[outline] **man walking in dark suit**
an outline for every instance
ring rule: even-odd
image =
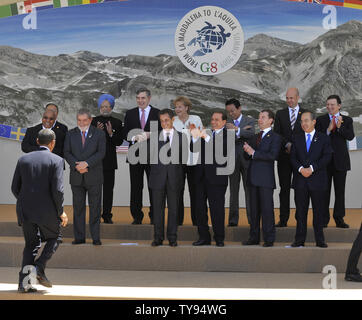
[[[310,198],[312,202],[313,214],[313,225],[316,244],[319,247],[324,248],[328,247],[324,240],[323,227],[323,214],[325,205],[324,196],[327,189],[327,165],[331,160],[332,154],[332,150],[329,137],[325,134],[315,130],[315,126],[316,122],[314,113],[307,111],[301,115],[301,124],[304,134],[299,134],[294,136],[291,154],[291,160],[294,172],[293,177],[293,187],[295,192],[296,208],[296,216],[297,224],[295,240],[291,246],[294,247],[304,246],[307,232],[307,218]]]
[[[203,210],[208,200],[212,225],[216,246],[220,247],[224,247],[225,229],[225,197],[228,181],[228,175],[218,175],[217,169],[225,167],[227,164],[219,164],[217,160],[221,157],[227,157],[227,129],[225,128],[227,117],[225,112],[214,112],[211,119],[212,136],[208,135],[205,130],[200,131],[198,128],[191,130],[192,139],[191,152],[196,152],[201,149],[201,163],[196,165],[194,177],[196,188],[196,212],[199,240],[193,243],[194,246],[211,245],[211,238],[208,225],[208,218],[207,213]]]
[[[56,136],[56,143],[53,152],[63,158],[64,156],[63,152],[64,144],[65,137],[68,130],[66,126],[56,121],[57,115],[53,109],[49,108],[44,111],[42,118],[42,123],[37,125],[33,127],[28,128],[25,135],[21,145],[22,151],[26,153],[38,150],[39,148],[37,141],[37,136],[39,131],[43,129],[49,129],[53,130]]]
[[[347,267],[345,275],[345,280],[348,281],[358,282],[362,282],[362,277],[360,274],[360,272],[357,267],[358,263],[362,250],[362,223],[358,235],[353,244],[349,257],[347,265]]]
[[[167,228],[167,238],[171,247],[177,246],[177,234],[179,198],[182,187],[183,170],[182,163],[182,156],[184,159],[184,163],[187,163],[188,153],[182,154],[182,145],[184,142],[187,147],[187,136],[182,140],[183,135],[173,128],[173,120],[174,114],[172,110],[168,109],[162,109],[159,114],[160,122],[163,129],[157,137],[157,144],[152,141],[150,147],[151,155],[149,185],[152,190],[154,233],[154,240],[151,246],[157,246],[162,245],[164,238],[165,207],[167,198],[168,215]]]
[[[253,136],[249,144],[245,141],[243,149],[251,159],[248,171],[247,180],[247,184],[249,191],[251,201],[250,214],[250,232],[249,239],[243,242],[243,245],[255,245],[259,244],[260,238],[260,220],[262,217],[262,227],[263,231],[264,247],[269,247],[273,246],[275,239],[275,227],[274,212],[273,193],[276,186],[274,172],[274,163],[277,159],[279,154],[281,142],[281,137],[272,131],[271,127],[274,120],[274,115],[272,111],[268,110],[262,110],[259,115],[258,123],[260,130],[259,134]]]
[[[57,249],[61,241],[60,228],[60,224],[65,227],[68,220],[66,215],[63,211],[63,201],[64,197],[63,176],[64,160],[51,152],[54,148],[55,144],[55,135],[53,131],[48,129],[43,129],[39,131],[37,140],[40,149],[22,156],[18,161],[14,175],[11,188],[13,193],[17,200],[16,210],[17,212],[18,224],[22,227],[25,240],[25,247],[23,253],[22,267],[19,276],[18,292],[35,292],[36,290],[27,280],[27,273],[35,266],[38,282],[47,287],[51,287],[52,285],[45,275],[45,268],[47,263]],[[41,241],[45,241],[46,244],[39,258],[35,260],[41,245]]]
[[[293,170],[290,159],[290,155],[292,144],[292,139],[295,134],[303,133],[300,123],[301,115],[305,110],[299,107],[298,103],[299,99],[299,92],[297,88],[288,88],[286,95],[286,100],[288,107],[276,112],[274,127],[274,132],[282,136],[282,143],[277,165],[279,179],[280,189],[279,197],[280,201],[280,220],[276,227],[286,227],[290,214],[290,193]]]
[[[100,115],[92,119],[92,125],[104,131],[106,138],[106,154],[103,160],[103,176],[104,180],[103,185],[103,211],[102,216],[104,223],[111,224],[113,223],[112,219],[113,193],[115,178],[115,171],[118,167],[117,160],[116,146],[121,145],[123,141],[122,130],[122,121],[116,118],[111,115],[115,104],[115,100],[113,96],[108,94],[102,94],[98,100],[98,107],[100,110]]]
[[[151,121],[158,121],[158,128],[157,132],[162,129],[159,123],[159,116],[158,118],[159,109],[155,108],[150,105],[151,95],[150,89],[142,88],[136,91],[136,97],[137,107],[127,111],[124,120],[123,136],[130,144],[130,149],[136,143],[142,144],[148,149],[148,140],[151,127],[150,125]],[[144,163],[131,163],[128,153],[127,161],[129,162],[130,182],[131,191],[130,192],[130,208],[131,214],[134,220],[131,224],[142,224],[144,214],[142,211],[143,203],[142,205],[144,178],[144,173],[146,173],[148,184],[149,182],[150,167],[147,159]],[[149,187],[150,208],[149,215],[152,224],[153,217],[152,192]],[[135,156],[138,156],[137,151]]]
[[[250,197],[248,189],[246,185],[249,160],[244,157],[243,146],[244,142],[247,142],[255,133],[255,119],[242,114],[242,108],[240,102],[236,99],[231,99],[225,102],[225,107],[227,112],[231,118],[226,125],[226,128],[235,130],[235,170],[229,177],[230,196],[229,207],[229,221],[228,226],[232,227],[238,225],[239,217],[239,201],[240,177],[242,177],[244,192],[245,196],[246,212],[249,224],[250,224]]]
[[[102,161],[105,155],[106,147],[106,139],[103,131],[91,125],[92,117],[88,110],[84,109],[80,109],[77,114],[77,124],[78,126],[68,132],[65,141],[64,152],[64,156],[70,167],[70,181],[73,197],[74,231],[74,238],[73,244],[80,244],[85,243],[86,233],[85,234],[86,206],[86,197],[88,193],[90,234],[94,245],[101,245],[100,236],[101,197],[102,193],[103,175]]]
[[[344,222],[345,210],[345,188],[347,172],[351,169],[350,159],[347,145],[347,141],[351,141],[354,137],[353,122],[352,118],[340,114],[341,100],[338,95],[332,95],[327,98],[327,108],[328,114],[317,117],[316,130],[327,134],[330,138],[333,151],[332,160],[327,167],[328,179],[328,186],[325,198],[326,204],[323,219],[323,224],[326,228],[330,219],[329,209],[332,179],[333,179],[335,194],[335,199],[333,217],[338,228],[348,228],[349,226]]]

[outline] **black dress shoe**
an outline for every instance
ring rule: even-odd
[[[141,225],[142,223],[142,221],[140,221],[134,220],[132,223],[132,225]]]
[[[259,241],[255,241],[250,239],[246,241],[241,242],[243,243],[241,244],[245,246],[252,245],[259,245]]]
[[[323,242],[321,243],[317,243],[316,246],[322,248],[326,248],[329,246],[325,243]]]
[[[238,225],[235,223],[230,223],[229,222],[228,227],[235,227]]]
[[[274,226],[277,227],[279,228],[282,227],[287,227],[287,223],[280,222]]]
[[[44,272],[39,269],[41,268],[37,267],[36,268],[37,275],[36,277],[40,285],[50,288],[52,287],[52,283],[48,280]]]
[[[151,245],[151,246],[156,247],[157,246],[161,246],[163,243],[163,241],[161,240],[154,240]]]
[[[222,241],[216,241],[216,246],[219,247],[224,247],[224,242]]]
[[[335,227],[340,228],[349,228],[349,225],[344,222],[342,222],[335,225],[337,226]]]
[[[110,217],[106,217],[108,218],[103,218],[104,223],[107,224],[113,224],[112,218]]]
[[[209,240],[210,241],[206,240],[199,240],[197,241],[192,243],[193,246],[198,246],[211,245],[211,241]]]
[[[177,241],[170,241],[169,244],[170,247],[174,247],[178,246]]]
[[[93,240],[93,245],[99,246],[103,244],[102,243],[100,240]]]
[[[73,240],[72,243],[74,245],[83,244],[87,242],[84,240]]]
[[[346,274],[345,276],[345,280],[348,281],[358,282],[362,282],[362,276],[359,274]]]
[[[293,242],[291,245],[291,247],[304,247],[305,246],[304,242]]]
[[[37,292],[37,289],[30,285],[28,285],[25,289],[22,283],[19,283],[18,288],[18,292],[21,293],[32,293]]]
[[[263,245],[263,247],[273,247],[273,242],[265,242]]]

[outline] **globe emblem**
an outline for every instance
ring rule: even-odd
[[[195,56],[203,56],[209,53],[213,53],[213,50],[218,50],[223,47],[226,42],[228,37],[230,37],[230,33],[225,34],[225,29],[221,25],[217,25],[219,30],[215,30],[217,27],[206,21],[205,20],[206,26],[201,29],[202,30],[197,30],[197,36],[191,40],[188,44],[188,46],[197,46],[201,47],[192,55]]]

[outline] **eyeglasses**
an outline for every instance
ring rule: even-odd
[[[47,117],[43,117],[44,120],[48,120],[52,121],[55,119],[53,118]]]

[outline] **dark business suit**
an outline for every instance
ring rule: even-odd
[[[23,253],[22,269],[28,265],[36,265],[43,273],[47,262],[55,252],[61,240],[60,229],[61,216],[63,212],[63,201],[64,197],[63,176],[64,160],[60,157],[50,152],[45,147],[40,147],[38,151],[31,152],[21,157],[18,161],[12,183],[11,189],[17,200],[16,208],[18,224],[22,226],[25,240],[25,247]],[[46,244],[39,258],[35,261],[38,251],[41,246],[41,241],[46,241]],[[21,271],[20,274],[20,281],[27,275]]]
[[[343,219],[345,215],[345,188],[347,171],[351,170],[351,164],[347,145],[347,141],[351,141],[354,137],[353,122],[352,118],[346,116],[342,116],[343,121],[340,128],[338,128],[329,134],[333,151],[332,160],[327,167],[328,179],[328,186],[325,201],[326,203],[324,217],[323,216],[324,225],[328,225],[330,217],[329,212],[330,197],[331,191],[332,180],[333,178],[335,193],[335,199],[333,216],[337,225],[343,223]],[[316,130],[326,134],[330,123],[330,119],[329,114],[326,114],[317,118],[316,126]]]
[[[194,144],[191,140],[191,152],[197,152],[201,149],[201,163],[195,166],[194,174],[194,178],[196,197],[196,213],[199,237],[199,240],[203,240],[207,242],[211,241],[211,237],[209,232],[207,211],[203,210],[206,206],[206,200],[209,203],[210,213],[215,242],[220,242],[224,241],[225,235],[225,197],[228,181],[228,175],[217,175],[217,169],[225,167],[227,164],[218,164],[216,160],[216,155],[215,142],[223,143],[222,156],[227,157],[227,131],[224,127],[219,133],[215,134],[214,139],[211,135],[209,142],[207,142],[200,137]],[[213,146],[213,151],[211,155],[211,163],[206,163],[207,148]]]
[[[122,121],[118,119],[111,116],[107,117],[100,115],[101,116],[94,117],[92,121],[93,126],[97,127],[97,122],[103,123],[104,127],[104,131],[106,139],[106,153],[103,159],[103,176],[104,180],[103,185],[103,208],[102,217],[107,220],[112,218],[113,194],[114,185],[115,181],[115,170],[118,169],[117,158],[116,146],[122,145],[123,140],[122,125]],[[106,122],[107,124],[109,120],[111,124],[113,131],[112,138],[109,134],[106,127]]]
[[[248,220],[250,225],[250,197],[248,189],[246,184],[247,178],[247,173],[249,164],[249,160],[244,157],[243,146],[244,142],[248,142],[251,137],[255,134],[255,119],[247,116],[243,115],[238,127],[240,128],[239,135],[236,135],[235,144],[235,169],[233,173],[229,177],[230,196],[229,205],[229,224],[233,225],[237,225],[239,220],[239,200],[240,178],[241,174],[242,179],[245,197],[246,211]],[[247,126],[251,126],[251,129],[242,129]],[[229,123],[235,124],[232,119]]]
[[[262,219],[263,238],[265,242],[272,243],[275,241],[275,228],[274,211],[273,194],[275,187],[276,189],[274,170],[274,163],[277,159],[279,154],[281,142],[281,137],[270,129],[263,137],[258,144],[258,134],[252,137],[249,144],[255,151],[251,158],[248,170],[247,181],[250,197],[250,231],[249,240],[252,242],[260,242],[260,219]]]
[[[299,110],[295,124],[292,130],[290,118],[289,107],[283,109],[276,112],[275,120],[274,124],[273,131],[281,136],[282,138],[281,148],[277,164],[278,173],[280,189],[279,197],[280,201],[280,222],[286,225],[289,219],[290,211],[290,193],[293,169],[291,163],[290,158],[290,154],[286,153],[285,148],[286,144],[292,141],[294,135],[296,134],[303,133],[300,123],[301,115],[306,109],[299,108]]]
[[[41,123],[35,126],[28,128],[21,144],[22,151],[26,153],[40,149],[36,141],[39,132],[43,127]],[[54,125],[51,129],[55,133],[56,137],[56,143],[54,148],[52,152],[58,155],[63,158],[65,153],[63,153],[65,137],[68,130],[67,126],[57,121],[56,121]]]
[[[149,186],[152,191],[153,211],[154,233],[154,239],[158,241],[164,241],[165,204],[167,199],[168,214],[167,231],[167,239],[171,242],[177,241],[177,234],[179,197],[182,186],[183,169],[182,166],[182,157],[187,162],[187,154],[182,154],[182,144],[187,142],[187,137],[174,130],[171,145],[170,147],[170,142],[164,141],[164,136],[161,130],[160,137],[161,141],[156,145],[151,144],[151,158],[149,182]],[[171,163],[165,165],[159,156],[166,148],[170,150],[167,156],[172,158]]]
[[[347,264],[346,275],[350,275],[351,274],[355,275],[360,273],[357,266],[362,250],[362,223],[358,234],[357,237],[354,242],[349,256]]]
[[[132,217],[136,223],[141,223],[144,216],[142,209],[143,205],[142,202],[143,195],[144,173],[146,173],[147,181],[149,181],[150,168],[149,163],[144,164],[140,163],[134,164],[129,163],[130,179],[130,185],[131,189],[130,198],[130,208]],[[151,109],[148,116],[147,121],[143,130],[141,128],[140,116],[138,107],[128,110],[126,113],[124,121],[123,136],[124,140],[129,141],[131,149],[133,143],[131,140],[132,136],[128,137],[130,131],[134,129],[138,129],[138,133],[144,132],[150,132],[150,121],[158,121],[158,131],[162,130],[159,120],[159,109],[155,108],[151,106]],[[152,224],[152,214],[153,210],[152,201],[152,192],[149,187],[150,208],[149,215]],[[146,146],[148,150],[149,145],[149,141],[145,141],[140,143]]]
[[[291,159],[294,172],[293,177],[293,187],[295,191],[297,228],[295,238],[296,244],[304,244],[307,232],[307,218],[310,198],[312,202],[313,214],[313,225],[316,244],[324,243],[323,224],[323,215],[325,203],[323,200],[328,183],[327,172],[327,164],[331,161],[332,151],[329,138],[326,134],[316,131],[310,145],[309,153],[307,150],[305,133],[297,135],[293,138],[293,142],[291,155]],[[300,167],[309,168],[312,164],[313,172],[311,176],[306,178],[298,171]]]
[[[90,234],[95,242],[100,240],[100,222],[103,175],[102,161],[105,155],[106,149],[106,139],[103,131],[90,125],[85,141],[84,148],[82,145],[82,134],[78,127],[68,131],[65,141],[64,152],[64,156],[70,167],[70,182],[72,190],[73,198],[74,228],[74,234],[75,240],[85,241],[86,197],[88,192]],[[85,161],[88,163],[88,172],[81,174],[76,169],[76,162]]]

